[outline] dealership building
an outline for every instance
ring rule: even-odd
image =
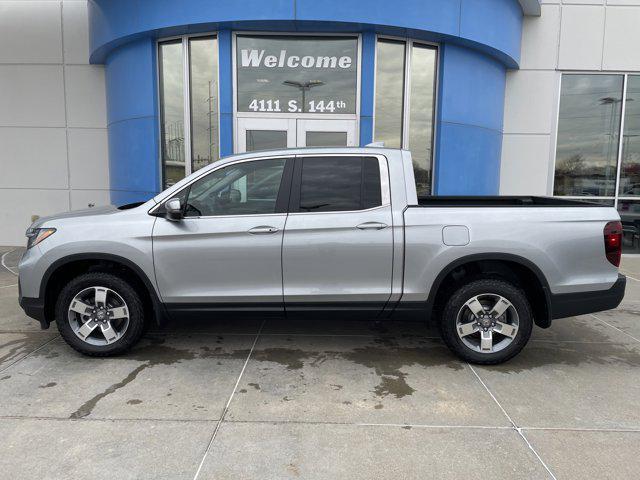
[[[361,146],[374,142],[411,150],[420,195],[552,195],[596,201],[618,207],[625,224],[625,248],[632,252],[640,242],[640,74],[640,0],[338,0],[68,0],[16,1],[0,0],[0,205],[0,245],[20,245],[32,217],[75,209],[145,200],[189,174],[222,157],[245,151],[304,146]]]

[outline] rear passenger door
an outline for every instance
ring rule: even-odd
[[[285,307],[288,312],[311,309],[380,311],[390,297],[392,278],[392,221],[387,164],[385,157],[339,156],[297,156],[295,163],[288,216],[283,239],[283,274]]]

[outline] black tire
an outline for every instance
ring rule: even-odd
[[[55,309],[55,316],[57,327],[62,337],[72,348],[85,355],[101,357],[112,356],[126,352],[138,342],[142,335],[145,323],[143,305],[139,296],[131,285],[121,278],[111,273],[91,272],[79,276],[71,280],[62,290],[58,298]],[[103,345],[93,345],[84,341],[75,334],[69,322],[68,311],[71,302],[77,294],[83,290],[95,286],[102,286],[112,290],[122,297],[127,304],[129,316],[129,324],[120,338],[111,344]]]
[[[530,338],[533,326],[533,314],[528,300],[524,292],[509,282],[495,279],[478,279],[470,282],[457,289],[450,297],[446,303],[439,323],[442,338],[450,350],[465,361],[476,364],[486,365],[503,363],[518,354],[524,347]],[[456,328],[457,316],[467,301],[478,295],[483,295],[488,293],[497,294],[510,301],[517,313],[519,320],[519,328],[511,343],[499,351],[488,353],[474,350],[465,344],[458,335]]]

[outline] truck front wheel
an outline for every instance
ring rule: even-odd
[[[508,360],[520,352],[529,340],[533,325],[533,316],[530,305],[524,292],[509,282],[496,279],[479,279],[466,284],[453,293],[445,305],[440,324],[440,328],[443,339],[447,345],[456,355],[469,362],[477,364],[498,364]]]
[[[55,314],[57,326],[61,335],[70,346],[84,354],[94,356],[107,356],[120,354],[131,348],[142,336],[144,324],[144,311],[140,297],[132,286],[121,278],[110,273],[98,272],[90,272],[72,279],[62,290],[58,298]]]

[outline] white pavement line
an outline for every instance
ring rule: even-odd
[[[522,430],[543,431],[556,431],[579,432],[591,432],[614,433],[640,433],[640,429],[634,428],[596,428],[574,427],[521,427]]]
[[[9,254],[14,252],[15,251],[19,249],[17,248],[14,249],[4,253],[0,259],[0,264],[7,270],[11,273],[16,276],[18,276],[18,272],[16,272],[5,264],[5,257]]]
[[[626,271],[624,269],[620,269],[620,270],[626,277],[631,279],[637,282],[640,282],[640,279],[638,279],[632,276]]]
[[[10,284],[12,285],[0,286],[0,289],[6,288],[13,287],[17,286],[19,284]]]
[[[640,342],[640,339],[639,339],[634,336],[615,326],[609,323],[604,320],[593,314],[588,314],[592,317],[610,327],[622,333],[627,336],[628,336],[637,342]]]
[[[513,425],[513,429],[517,432],[524,441],[553,480],[557,480],[557,479],[550,469],[530,443],[522,431],[522,429],[515,424],[515,423],[493,394],[488,387],[475,370],[468,362],[467,365],[479,381],[487,392],[502,411],[511,424]]]
[[[1,373],[5,371],[20,362],[29,357],[33,354],[37,352],[46,346],[59,338],[62,338],[58,335],[56,335],[56,336],[46,342],[35,349],[31,351],[22,357],[19,358],[10,364],[0,370],[0,374]]]
[[[198,468],[194,476],[194,480],[197,480],[209,452],[224,419],[227,413],[235,393],[246,368],[260,336],[262,330],[267,320],[264,320],[260,326],[243,366],[232,391],[228,399],[218,422],[213,432]]]

